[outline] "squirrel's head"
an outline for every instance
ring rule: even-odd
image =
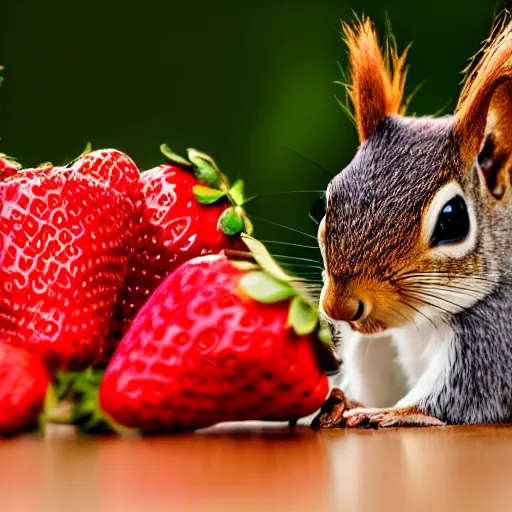
[[[319,241],[325,264],[324,287],[321,298],[321,309],[330,322],[349,322],[352,328],[366,334],[375,334],[413,322],[435,322],[438,316],[455,314],[471,306],[490,292],[504,277],[502,266],[506,253],[512,250],[512,196],[510,170],[512,159],[512,25],[508,21],[495,29],[471,66],[454,115],[441,118],[404,117],[401,106],[405,80],[404,64],[405,52],[401,57],[393,50],[383,57],[372,24],[366,18],[354,28],[344,25],[344,31],[349,50],[351,78],[349,88],[361,145],[353,160],[329,184],[326,195],[326,214],[319,227]]]

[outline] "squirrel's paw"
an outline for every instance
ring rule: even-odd
[[[432,416],[428,415],[416,407],[411,407],[402,409],[355,408],[345,411],[343,415],[346,422],[347,427],[381,428],[403,426],[439,426],[446,425],[442,421]]]
[[[360,404],[350,401],[341,390],[334,388],[324,404],[321,408],[319,414],[314,419],[311,424],[311,428],[320,429],[345,428],[347,425],[347,421],[344,416],[344,413],[356,407],[360,407]]]

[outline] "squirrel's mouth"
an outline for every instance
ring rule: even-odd
[[[366,335],[371,335],[380,334],[389,329],[391,327],[384,323],[379,320],[373,319],[370,317],[358,322],[349,322],[349,324],[353,330]]]

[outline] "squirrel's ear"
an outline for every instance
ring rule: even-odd
[[[506,18],[502,18],[500,23],[495,25],[490,37],[484,44],[466,76],[465,83],[456,110],[456,132],[460,142],[461,155],[465,162],[473,162],[476,157],[491,193],[498,199],[511,187],[509,171],[512,163],[512,25],[510,15],[506,12]]]
[[[406,52],[399,56],[393,45],[389,41],[386,47],[385,57],[381,51],[373,24],[368,18],[364,18],[353,27],[342,22],[344,38],[348,47],[350,72],[350,82],[346,84],[353,107],[359,136],[361,143],[372,134],[380,122],[390,115],[400,112],[406,76],[404,68]]]

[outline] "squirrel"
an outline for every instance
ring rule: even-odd
[[[350,73],[348,88],[361,144],[349,165],[333,178],[326,190],[326,211],[318,230],[318,240],[324,262],[324,280],[319,310],[332,329],[343,365],[332,396],[338,411],[324,410],[317,419],[318,426],[375,426],[466,424],[512,422],[512,61],[512,18],[508,12],[495,25],[490,36],[468,68],[455,112],[445,117],[405,117],[403,102],[406,51],[400,55],[392,45],[381,51],[373,23],[364,17],[354,25],[343,24],[344,38],[348,46]]]

